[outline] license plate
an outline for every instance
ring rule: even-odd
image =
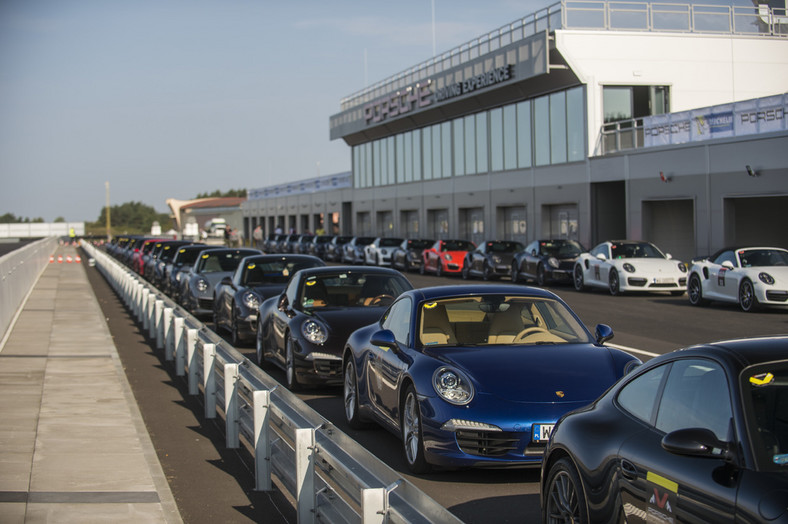
[[[533,442],[546,442],[549,438],[555,424],[533,424]]]
[[[675,281],[671,278],[654,278],[652,283],[659,284],[671,284]]]

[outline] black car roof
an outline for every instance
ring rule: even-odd
[[[751,338],[735,339],[691,346],[683,349],[682,351],[696,351],[700,353],[707,352],[725,355],[737,359],[744,367],[765,362],[788,360],[788,336],[781,335]]]

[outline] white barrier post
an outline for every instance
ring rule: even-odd
[[[298,524],[313,524],[315,520],[314,462],[315,432],[314,428],[297,428],[295,432],[296,479],[297,517]]]
[[[164,343],[165,357],[165,361],[172,361],[174,352],[174,344],[172,324],[173,316],[173,308],[169,307],[165,307],[163,311],[162,318],[163,339]]]
[[[239,447],[239,428],[238,385],[238,377],[239,364],[224,364],[224,377],[225,421],[226,447],[230,449],[235,449]]]
[[[185,351],[186,333],[184,328],[185,322],[184,317],[173,316],[173,328],[172,326],[175,365],[176,369],[176,376],[183,376],[185,368]]]
[[[253,392],[254,445],[255,474],[256,482],[255,489],[259,491],[272,491],[271,464],[270,416],[270,396],[271,392],[267,390],[258,390]]]
[[[196,344],[198,329],[187,329],[187,342],[186,347],[187,353],[188,375],[188,387],[190,395],[196,395],[199,393],[198,384],[198,372],[196,364]]]
[[[157,298],[154,303],[154,324],[151,337],[155,337],[155,345],[156,349],[164,349],[163,328],[163,313],[164,305],[163,300]]]
[[[204,397],[205,419],[214,419],[216,416],[216,383],[215,370],[214,366],[216,358],[215,344],[203,344],[203,379]]]
[[[361,510],[362,524],[383,524],[386,520],[387,509],[386,504],[386,488],[367,488],[362,490]]]
[[[141,297],[140,316],[139,320],[143,322],[143,330],[147,330],[149,327],[148,309],[150,290],[146,287],[142,287]]]
[[[147,299],[148,297],[148,302],[146,312],[146,316],[148,319],[148,336],[151,340],[155,337],[156,321],[155,313],[156,307],[155,308],[156,298],[153,293],[149,293]]]

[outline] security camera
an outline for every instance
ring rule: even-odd
[[[750,165],[746,165],[746,170],[748,175],[752,177],[757,177],[758,175],[758,173],[754,171]]]

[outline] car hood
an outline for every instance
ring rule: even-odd
[[[312,316],[325,324],[329,329],[329,337],[324,345],[329,348],[334,348],[340,351],[343,349],[345,343],[352,332],[360,328],[377,322],[385,312],[388,307],[347,307],[345,308],[330,308],[320,309],[312,312]]]
[[[429,354],[447,364],[453,364],[469,375],[479,391],[513,402],[534,403],[579,402],[591,402],[597,398],[618,379],[612,357],[607,349],[589,344],[570,344],[566,345],[553,345],[489,346],[430,349]]]
[[[635,267],[636,273],[658,273],[662,272],[667,273],[678,273],[682,272],[678,268],[679,261],[670,259],[648,258],[628,258],[624,259],[615,259],[613,262],[618,266],[623,266],[624,263],[628,263]]]
[[[209,273],[201,273],[196,275],[203,278],[208,281],[211,286],[215,288],[218,283],[224,278],[228,276],[232,276],[233,272],[213,272]]]
[[[265,299],[281,294],[284,290],[286,288],[286,284],[266,284],[264,285],[254,286],[247,288],[241,290],[243,291],[248,290],[253,292],[257,295],[263,299]]]

